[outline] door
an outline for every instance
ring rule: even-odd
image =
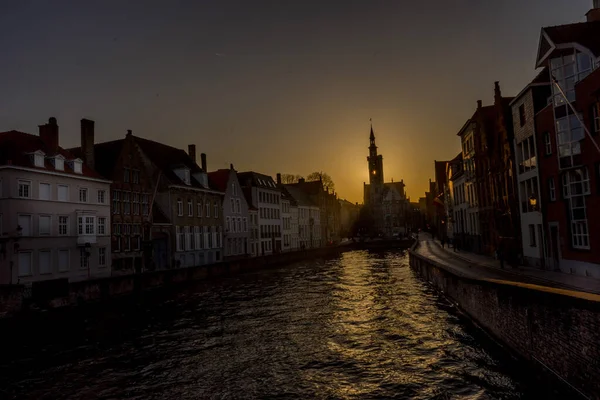
[[[560,260],[559,245],[559,233],[557,225],[551,225],[550,228],[552,255],[553,262],[553,266],[555,270],[560,270],[559,258]]]

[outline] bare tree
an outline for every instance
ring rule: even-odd
[[[281,178],[283,184],[291,184],[299,182],[299,178],[300,179],[304,178],[300,175],[288,174],[282,174]]]
[[[306,181],[317,181],[321,180],[323,184],[324,189],[327,191],[332,191],[332,193],[335,189],[335,185],[332,179],[328,174],[321,171],[322,172],[314,172],[308,175],[306,179],[308,180]]]

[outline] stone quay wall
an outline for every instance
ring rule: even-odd
[[[534,287],[501,281],[479,280],[457,275],[443,265],[410,251],[410,265],[424,279],[428,281],[453,302],[478,325],[497,341],[512,350],[516,355],[537,366],[569,387],[583,398],[600,399],[600,323],[600,302],[592,296],[584,296],[576,297],[560,290],[544,290]]]

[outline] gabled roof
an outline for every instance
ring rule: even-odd
[[[542,28],[539,41],[538,54],[536,58],[536,67],[540,67],[550,53],[560,45],[577,44],[591,51],[596,57],[600,56],[600,21],[592,21],[590,22],[585,22],[555,26],[547,27]]]
[[[296,206],[298,205],[295,199],[294,198],[285,187],[284,185],[280,185],[279,187],[282,193],[282,199],[285,200],[289,201],[291,206]]]
[[[311,200],[310,195],[297,186],[297,184],[286,184],[282,185],[290,196],[295,200],[298,206],[313,207],[318,206]]]
[[[77,173],[65,162],[63,171],[55,169],[49,158],[58,154],[64,157],[66,161],[77,159],[79,157],[60,147],[55,150],[50,148],[39,136],[13,130],[0,133],[0,165],[5,165],[9,164],[17,166],[76,176],[83,176],[98,179],[104,178],[94,170],[82,163],[82,174]],[[30,159],[30,154],[40,150],[46,155],[44,162],[44,167],[36,167]]]
[[[124,139],[120,139],[118,140],[95,144],[94,147],[94,154],[95,168],[98,173],[107,178],[112,177],[114,168],[122,150]],[[81,147],[74,148],[68,150],[78,157],[83,158]]]
[[[511,106],[519,99],[530,89],[533,87],[551,85],[550,78],[549,69],[545,66],[536,76],[532,81],[523,88],[519,94],[517,94],[510,103]]]
[[[248,186],[253,187],[259,187],[274,190],[278,190],[277,185],[271,176],[266,175],[251,171],[247,172],[238,173],[238,179],[241,186],[246,187]]]
[[[209,173],[208,174],[209,185],[213,188],[217,190],[222,192],[226,192],[230,174],[231,169],[220,169]]]
[[[134,136],[135,141],[145,154],[152,162],[172,184],[187,186],[175,173],[174,169],[184,167],[190,169],[190,187],[200,189],[210,189],[210,183],[208,188],[205,187],[193,177],[193,174],[204,172],[191,158],[184,150],[175,148],[167,145],[146,139]]]

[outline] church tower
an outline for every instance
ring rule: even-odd
[[[372,188],[379,187],[383,187],[384,180],[383,173],[383,159],[382,155],[377,155],[377,147],[375,143],[375,136],[373,130],[372,123],[371,125],[370,138],[369,155],[367,159],[369,167],[369,182]]]

